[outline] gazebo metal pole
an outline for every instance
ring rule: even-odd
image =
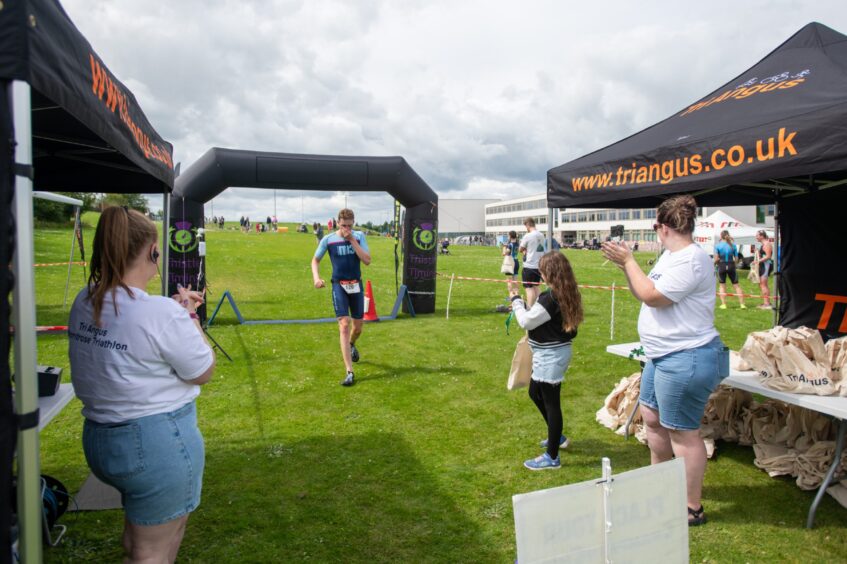
[[[775,266],[774,271],[774,296],[773,325],[776,326],[779,322],[779,316],[781,309],[779,288],[781,281],[782,271],[780,247],[779,215],[780,211],[780,199],[776,198],[774,205],[775,206],[774,221],[774,242],[773,246],[772,257]]]
[[[18,518],[20,529],[19,544],[21,561],[28,564],[42,562],[42,511],[38,424],[38,401],[36,371],[37,348],[35,326],[35,305],[32,184],[31,178],[18,174],[15,178],[15,192],[13,206],[15,217],[15,251],[13,262],[15,280],[13,306],[15,373],[16,377],[15,408],[21,422],[18,432],[17,463],[18,486],[17,491]],[[16,81],[11,84],[16,144],[15,160],[18,165],[32,166],[32,133],[30,87],[26,82]]]
[[[162,295],[168,297],[169,256],[170,243],[169,239],[170,217],[170,195],[166,190],[163,195],[163,216],[161,250],[160,252],[162,260],[161,273]]]
[[[74,228],[68,266],[68,271],[63,303],[63,308],[67,308],[67,300],[68,296],[70,279],[71,277],[73,260],[76,241],[76,233],[77,229],[81,229],[80,222],[80,207],[76,207],[75,209]]]
[[[548,208],[548,223],[547,246],[547,250],[552,252],[553,248],[553,242],[552,244],[553,237],[554,215],[557,211],[553,208]]]

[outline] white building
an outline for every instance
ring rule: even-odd
[[[546,232],[549,213],[545,193],[535,195],[490,203],[485,206],[485,233],[490,237],[495,237],[505,234],[513,230],[519,233],[525,233],[526,229],[523,225],[524,218],[533,217],[539,231]],[[554,218],[554,231],[558,228],[559,224],[558,214]]]
[[[605,209],[597,208],[571,208],[557,211],[554,216],[553,236],[563,243],[578,243],[605,240],[610,234],[612,225],[624,225],[624,240],[648,244],[657,240],[652,228],[656,218],[656,208]],[[534,217],[538,230],[546,233],[549,211],[546,205],[546,193],[491,203],[485,206],[485,233],[490,237],[498,237],[513,230],[519,234],[527,232],[522,221],[527,217]],[[705,217],[719,209],[741,222],[754,227],[772,228],[774,224],[774,205],[764,206],[742,206],[715,208],[698,208],[698,217]]]
[[[485,226],[485,207],[490,203],[499,201],[494,199],[438,199],[438,226],[439,236],[451,238],[466,235],[484,235],[486,231]]]

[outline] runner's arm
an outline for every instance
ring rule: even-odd
[[[320,259],[313,257],[311,263],[311,268],[313,276],[313,283],[315,288],[321,288],[325,285],[324,281],[320,278],[319,267]]]
[[[368,251],[363,248],[355,237],[351,237],[350,242],[359,258],[364,265],[369,265],[371,261],[371,257]]]

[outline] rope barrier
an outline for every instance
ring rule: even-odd
[[[513,281],[510,279],[496,279],[476,277],[452,276],[445,274],[436,272],[436,275],[457,280],[481,281],[485,282],[508,283]],[[587,285],[581,284],[577,286],[582,289],[595,289],[611,291],[616,290],[615,286]],[[765,296],[753,294],[746,294],[724,293],[716,292],[716,295],[720,295],[732,297],[758,298],[762,298]],[[528,282],[516,281],[520,284],[525,284],[540,285],[544,282]],[[768,297],[772,300],[780,300],[779,296],[771,295]]]
[[[505,283],[514,282],[510,279],[496,279],[473,277],[469,277],[457,276],[453,277],[450,275],[445,274],[436,272],[436,275],[441,276],[447,278],[453,278],[456,280],[462,280],[483,281],[492,282]],[[541,285],[544,282],[525,282],[517,281],[518,283],[525,284]]]
[[[87,262],[81,261],[75,261],[77,262],[46,263],[37,263],[32,266],[36,267],[59,266],[65,266],[70,264],[77,265],[87,266]]]
[[[750,294],[725,293],[717,292],[716,295],[720,296],[729,297],[762,298],[762,295]],[[781,296],[771,295],[769,297],[770,300],[777,300],[781,299]]]

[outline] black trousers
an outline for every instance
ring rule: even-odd
[[[555,384],[541,382],[531,379],[529,387],[529,395],[541,413],[547,425],[548,434],[547,451],[550,457],[554,459],[558,456],[559,448],[559,443],[563,428],[563,419],[560,400],[561,383]]]

